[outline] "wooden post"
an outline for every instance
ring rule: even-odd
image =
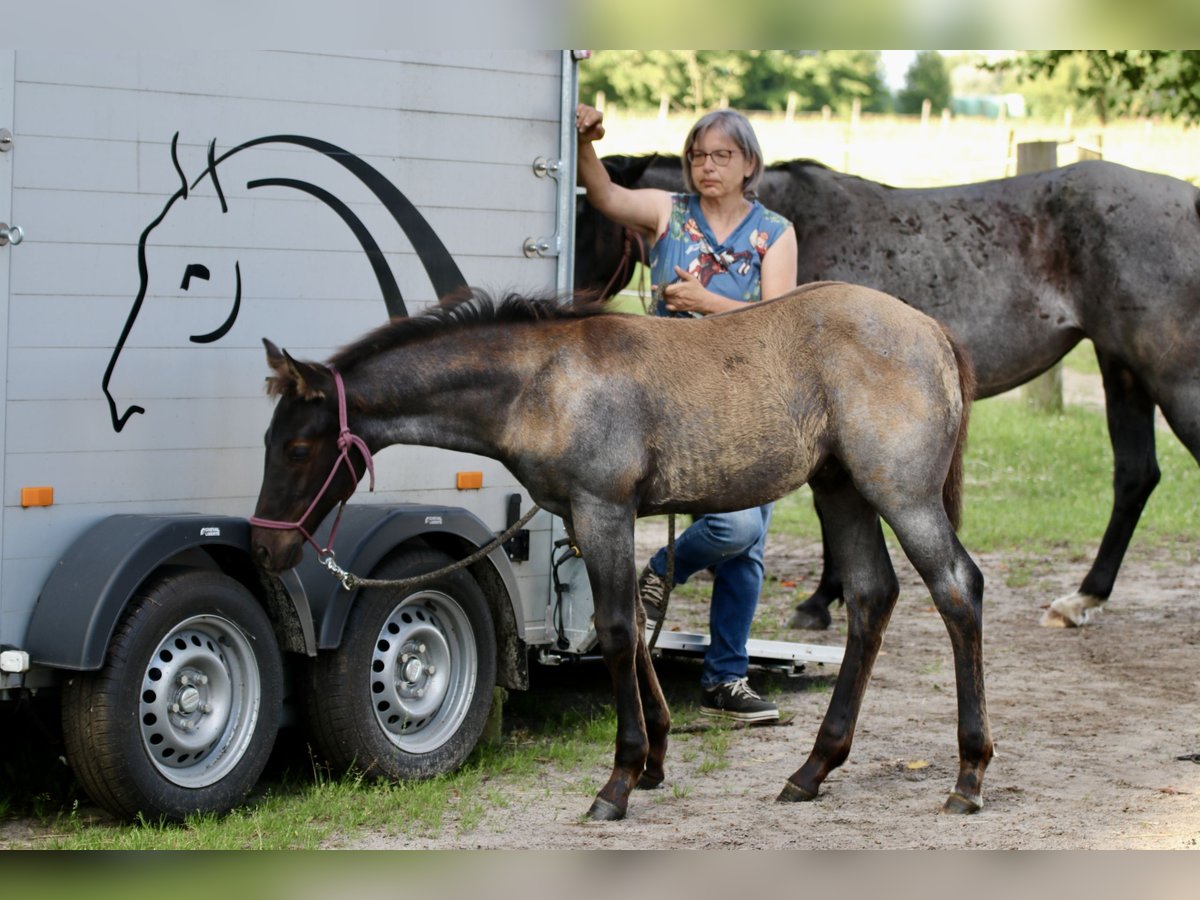
[[[660,104],[658,118],[659,122],[663,122],[667,119],[670,107],[670,97],[668,93],[664,92],[660,96]]]
[[[1062,366],[1060,361],[1042,374],[1022,386],[1022,396],[1031,407],[1041,412],[1061,412],[1063,408]],[[1021,175],[1052,169],[1057,166],[1057,142],[1053,141],[1020,142],[1017,146],[1017,174]]]
[[[796,92],[788,92],[785,117],[785,121],[789,124],[793,122],[798,99]]]
[[[927,130],[931,115],[932,107],[931,100],[927,98],[922,101],[921,116],[921,126],[923,134]]]

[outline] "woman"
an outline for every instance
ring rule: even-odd
[[[785,218],[763,207],[754,197],[765,166],[752,125],[740,113],[725,109],[706,114],[691,128],[683,148],[683,175],[686,193],[676,194],[656,189],[628,189],[612,183],[592,144],[604,136],[602,112],[581,103],[576,110],[579,182],[586,188],[588,201],[605,216],[640,233],[651,244],[650,261],[656,314],[704,316],[736,310],[746,303],[777,297],[795,286],[797,251],[795,230]],[[703,714],[752,722],[778,719],[778,708],[749,688],[747,643],[763,580],[763,555],[772,506],[699,517],[680,537],[675,547],[674,584],[680,584],[697,571],[712,569],[714,576],[710,614],[710,644],[705,656],[701,680]],[[654,554],[639,579],[639,595],[649,619],[661,619],[667,566],[666,547]]]

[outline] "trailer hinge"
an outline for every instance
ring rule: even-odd
[[[539,156],[534,161],[532,166],[534,173],[537,177],[552,177],[557,179],[561,173],[562,167],[562,159],[549,159]]]
[[[548,237],[530,237],[525,240],[523,246],[524,255],[531,258],[538,257],[555,257],[559,255],[561,242],[559,234]],[[557,180],[560,176],[563,168],[563,160],[539,156],[533,161],[532,168],[535,175],[540,178],[550,177]]]

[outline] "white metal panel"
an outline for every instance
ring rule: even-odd
[[[267,336],[299,356],[319,359],[386,319],[383,289],[347,219],[358,222],[376,244],[411,312],[433,301],[436,292],[409,238],[374,192],[337,160],[296,143],[273,142],[232,153],[218,166],[225,212],[211,177],[195,182],[207,166],[210,140],[218,158],[249,140],[295,134],[340,146],[405,195],[437,234],[467,282],[496,290],[548,291],[556,286],[556,261],[524,257],[524,238],[555,233],[557,199],[554,180],[534,176],[532,160],[557,155],[560,140],[561,54],[554,52],[312,54],[183,52],[168,54],[0,53],[0,120],[15,101],[18,167],[0,155],[0,212],[24,219],[29,234],[10,272],[0,268],[7,378],[4,398],[3,559],[13,564],[0,571],[0,639],[19,644],[37,592],[56,559],[89,523],[114,512],[250,513],[261,478],[262,438],[272,406],[261,390],[267,371],[260,338]],[[379,455],[379,491],[363,502],[438,502],[471,508],[493,528],[503,526],[507,495],[518,487],[510,474],[492,460],[419,448],[392,448]],[[549,551],[548,523],[534,528],[536,558],[518,568],[518,582],[545,593]],[[119,412],[132,402],[146,409],[115,430],[101,384],[110,361]],[[53,484],[55,507],[21,509],[20,487]],[[232,328],[212,344],[191,341],[230,317],[238,272],[243,292]],[[453,474],[466,468],[486,473],[482,492],[456,491]],[[209,270],[182,289],[184,271],[199,262]],[[146,233],[146,281],[139,270],[139,239]],[[336,198],[344,213],[311,195],[317,188]],[[259,180],[284,178],[292,184],[250,187]],[[172,202],[184,174],[189,197]],[[127,322],[133,322],[119,354],[113,355]],[[170,149],[176,132],[178,172]]]
[[[117,90],[241,101],[295,102],[310,107],[325,105],[383,111],[414,110],[443,116],[501,117],[558,122],[559,53],[550,51],[495,56],[493,65],[464,66],[462,55],[442,54],[415,59],[401,53],[387,60],[345,55],[274,52],[253,55],[253,73],[247,73],[245,52],[185,51],[158,54],[116,55],[108,53],[20,54],[16,76],[20,83],[85,87],[92,90]],[[508,68],[513,61],[524,63],[525,71]],[[392,89],[378,90],[379,85],[390,85]]]

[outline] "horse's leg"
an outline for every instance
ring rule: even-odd
[[[906,554],[926,584],[947,628],[954,652],[957,694],[960,769],[955,788],[944,804],[943,812],[970,813],[982,808],[982,783],[984,772],[994,752],[986,710],[982,653],[982,609],[983,575],[959,542],[938,497],[920,508],[906,509],[887,517]]]
[[[634,549],[634,516],[631,510],[596,501],[582,502],[572,503],[572,520],[578,545],[586,564],[593,595],[595,627],[602,655],[613,682],[617,719],[616,747],[612,775],[598,793],[588,812],[590,819],[615,820],[625,817],[629,796],[645,766],[648,753],[648,743],[638,685],[637,664],[638,652],[636,585]]]
[[[822,512],[829,552],[844,574],[847,626],[846,648],[830,703],[807,761],[790,776],[777,800],[784,801],[812,800],[828,774],[843,763],[849,754],[862,698],[900,587],[884,542],[879,517],[844,474],[813,483],[814,496]]]
[[[1095,560],[1078,590],[1055,600],[1042,618],[1042,625],[1054,627],[1077,627],[1085,624],[1092,609],[1101,606],[1111,595],[1117,574],[1141,514],[1160,477],[1155,450],[1154,420],[1155,404],[1128,368],[1112,357],[1097,351],[1105,391],[1108,428],[1114,455],[1114,500],[1109,522]]]
[[[841,580],[836,564],[832,558],[828,545],[825,523],[819,508],[814,502],[821,529],[823,550],[822,570],[819,582],[813,594],[803,602],[797,605],[788,624],[790,628],[813,630],[825,630],[830,626],[832,619],[829,609],[834,603],[842,599],[843,593]]]
[[[644,769],[637,783],[637,788],[648,789],[658,787],[665,778],[664,766],[670,727],[669,709],[661,689],[645,639],[645,613],[639,602],[637,608],[637,633],[636,668],[639,691],[648,742],[648,752]]]

